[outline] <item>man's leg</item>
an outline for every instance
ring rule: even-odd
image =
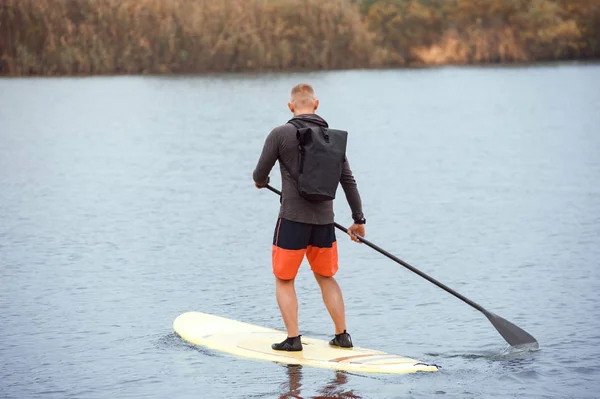
[[[295,222],[284,219],[279,219],[274,236],[272,251],[273,270],[276,280],[276,296],[282,317],[289,337],[281,343],[276,343],[272,345],[273,350],[302,351],[302,346],[299,334],[298,321],[298,303],[294,285],[294,280],[305,255],[310,233],[310,225]]]
[[[334,225],[330,224],[328,225],[314,225],[311,234],[306,254],[315,277],[320,287],[322,293],[322,297],[328,311],[335,325],[335,337],[330,341],[330,345],[339,347],[348,348],[353,347],[350,335],[346,331],[345,309],[344,302],[341,290],[334,276],[338,270],[338,256]]]
[[[296,337],[299,335],[298,320],[298,303],[294,285],[294,279],[288,280],[283,280],[276,277],[276,296],[277,300],[288,335],[288,337]]]
[[[344,333],[346,329],[345,310],[343,298],[341,290],[337,282],[334,277],[327,277],[314,273],[314,275],[320,287],[322,293],[322,297],[328,311],[335,325],[335,333],[338,334]]]

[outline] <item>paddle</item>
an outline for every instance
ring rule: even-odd
[[[534,350],[539,348],[539,344],[535,338],[525,331],[507,320],[493,313],[488,311],[480,305],[476,303],[419,270],[360,236],[355,234],[359,241],[363,243],[415,273],[441,288],[484,314],[500,334],[511,346],[519,349]],[[267,184],[266,188],[275,193],[281,196],[281,192]],[[338,223],[334,223],[336,228],[347,233],[349,231]]]

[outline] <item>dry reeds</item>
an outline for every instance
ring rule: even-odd
[[[3,0],[0,12],[0,46],[3,71],[18,75],[37,74],[169,73],[176,73],[265,69],[310,68],[351,68],[370,64],[372,50],[367,30],[361,22],[359,12],[345,2],[325,2],[317,0],[290,0],[279,2],[252,0],[230,0],[217,2],[212,0]]]
[[[15,0],[0,0],[0,73],[14,75],[68,75],[91,74],[188,73],[223,71],[365,68],[383,66],[454,64],[546,60],[576,58],[592,58],[600,56],[600,0],[468,0],[430,0],[426,2],[415,0],[335,0]]]

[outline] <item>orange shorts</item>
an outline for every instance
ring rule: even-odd
[[[289,280],[295,278],[305,255],[309,262],[312,271],[320,275],[328,277],[334,276],[338,269],[338,256],[334,225],[330,224],[324,225],[316,225],[296,222],[280,218],[276,225],[272,249],[272,263],[274,275],[283,280]]]

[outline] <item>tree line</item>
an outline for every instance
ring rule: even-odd
[[[194,73],[214,72],[372,68],[434,65],[533,62],[561,60],[588,60],[600,58],[600,0],[220,0],[0,0],[0,75],[52,75]]]

